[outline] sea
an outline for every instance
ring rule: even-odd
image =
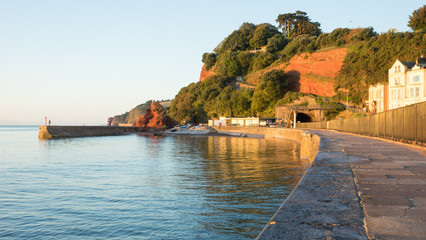
[[[38,126],[0,126],[0,239],[252,239],[256,237],[299,181],[306,168],[306,163],[299,158],[299,145],[293,141],[213,136],[170,136],[134,135],[38,140]]]

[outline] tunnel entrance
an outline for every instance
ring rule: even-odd
[[[309,114],[301,113],[297,113],[296,117],[296,121],[299,122],[312,122],[312,120],[311,116],[307,115]]]

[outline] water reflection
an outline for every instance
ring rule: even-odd
[[[192,167],[185,169],[180,169],[179,176],[186,184],[185,189],[189,190],[202,191],[202,211],[194,214],[201,216],[196,220],[206,231],[213,231],[223,238],[239,238],[243,237],[252,238],[256,236],[293,188],[297,183],[306,163],[299,158],[299,145],[293,142],[284,140],[273,140],[242,138],[220,137],[195,137],[177,136],[180,148],[175,152],[179,157],[197,154],[198,158],[187,158],[186,164]]]
[[[129,238],[148,239],[254,239],[296,184],[304,168],[304,161],[299,160],[299,146],[291,141],[224,137],[170,136],[139,136],[135,135],[85,138],[74,138],[43,141],[37,141],[37,127],[30,131],[0,131],[0,181],[2,185],[0,192],[0,229],[5,229],[0,236],[21,239],[67,238],[72,239],[125,239]]]

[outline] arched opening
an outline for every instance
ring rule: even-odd
[[[296,117],[296,121],[299,122],[312,122],[312,117],[310,115],[303,113],[297,113]]]

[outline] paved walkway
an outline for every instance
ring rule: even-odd
[[[309,130],[321,137],[321,143],[315,160],[296,188],[272,218],[257,239],[416,239],[426,239],[426,150],[377,139],[331,131]]]
[[[358,194],[361,200],[368,237],[372,239],[426,239],[426,151],[401,144],[370,138],[330,131],[310,131],[325,139],[335,139],[337,144],[342,148],[349,160],[355,179]]]

